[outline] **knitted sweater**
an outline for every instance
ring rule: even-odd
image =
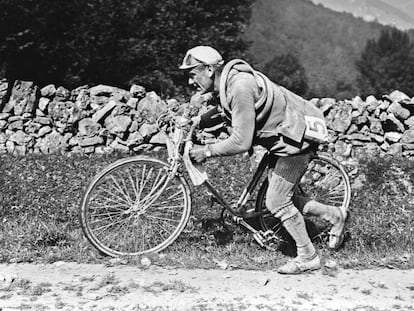
[[[323,118],[322,112],[303,98],[284,88],[273,83],[265,76],[255,71],[245,62],[238,60],[234,60],[225,66],[220,78],[220,107],[224,112],[228,120],[231,124],[232,132],[229,138],[210,146],[211,154],[215,156],[232,155],[248,151],[254,145],[261,145],[280,157],[300,153],[308,148],[312,142],[304,139],[305,125],[304,115],[316,116]]]

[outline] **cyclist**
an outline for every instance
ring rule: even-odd
[[[195,119],[201,129],[217,125],[224,121],[232,129],[229,138],[213,144],[201,145],[194,145],[190,152],[191,159],[200,163],[211,157],[232,155],[249,151],[253,145],[260,145],[281,158],[270,165],[268,175],[269,185],[266,196],[266,205],[273,215],[281,220],[283,225],[296,243],[297,256],[278,268],[278,272],[284,274],[297,274],[310,270],[316,270],[321,267],[320,259],[307,233],[303,216],[300,212],[321,217],[332,224],[329,236],[329,248],[336,249],[342,244],[346,211],[340,208],[301,198],[295,198],[293,189],[304,173],[313,154],[317,149],[318,144],[311,136],[307,136],[305,117],[309,116],[323,121],[323,114],[319,109],[294,93],[272,82],[263,74],[255,70],[245,61],[237,59],[229,61],[225,64],[219,52],[210,46],[197,46],[187,51],[179,69],[186,71],[189,77],[188,83],[198,91],[192,98],[193,102],[208,92],[213,95],[210,100],[215,107]]]

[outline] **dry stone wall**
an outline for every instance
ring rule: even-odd
[[[331,98],[317,99],[310,100],[323,110],[326,118],[328,127],[330,134],[330,139],[326,149],[335,154],[337,158],[342,159],[352,158],[357,159],[368,156],[385,154],[412,157],[414,156],[414,99],[399,91],[395,91],[378,100],[373,96],[367,97],[365,101],[357,96],[351,100],[337,101]]]
[[[108,153],[118,151],[138,153],[142,151],[160,147],[165,144],[165,138],[158,131],[156,123],[158,116],[167,111],[177,112],[181,105],[175,99],[163,100],[154,92],[148,92],[140,85],[132,85],[129,91],[110,86],[100,85],[91,87],[83,86],[70,91],[60,86],[49,85],[40,89],[34,83],[25,81],[15,81],[11,88],[4,79],[0,81],[0,153],[12,153],[18,155],[29,153],[43,153],[68,152],[89,154],[94,153]],[[414,157],[414,99],[396,90],[380,99],[369,96],[366,100],[356,97],[351,100],[337,101],[331,98],[314,99],[310,101],[323,110],[327,120],[330,133],[330,140],[325,149],[335,154],[340,160],[357,159],[362,156],[377,154],[403,155],[409,157]],[[193,113],[199,112],[196,108]]]
[[[62,87],[56,88],[53,84],[40,89],[31,82],[15,81],[10,94],[6,96],[7,84],[4,80],[0,85],[0,101],[3,97],[0,113],[0,153],[13,153],[17,155],[23,155],[27,153],[42,153],[46,154],[58,152],[99,153],[108,153],[115,150],[139,152],[165,143],[155,123],[158,116],[168,110],[177,108],[179,103],[175,100],[163,101],[155,92],[146,92],[144,88],[134,84],[129,91],[110,86],[100,85],[89,88],[85,86],[70,91]]]

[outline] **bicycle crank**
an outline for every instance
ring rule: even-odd
[[[257,231],[257,232],[253,234],[253,236],[257,243],[262,247],[269,250],[277,250],[280,244],[281,240],[272,230],[268,230],[265,232],[261,231]]]
[[[234,215],[233,219],[236,223],[241,225],[248,229],[248,230],[252,232],[253,237],[258,244],[263,248],[265,248],[271,250],[276,250],[278,247],[281,241],[281,239],[271,230],[270,229],[265,232],[261,230],[257,230],[255,229],[246,222],[243,218]]]

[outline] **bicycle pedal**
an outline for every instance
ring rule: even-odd
[[[265,237],[263,238],[274,237],[274,231],[270,229],[262,233],[263,236]]]
[[[262,235],[260,231],[253,233],[253,237],[259,245],[263,248],[265,247],[265,245]]]

